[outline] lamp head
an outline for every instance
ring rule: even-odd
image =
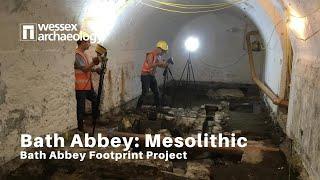
[[[185,46],[187,50],[187,51],[192,52],[196,51],[199,47],[199,42],[198,38],[190,36],[190,37],[187,38],[185,42]]]

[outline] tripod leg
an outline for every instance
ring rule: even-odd
[[[168,66],[168,71],[170,74],[171,78],[173,82],[172,84],[172,88],[176,88],[176,84],[177,86],[176,81],[174,78],[170,68]],[[170,92],[172,96],[170,104],[171,106],[174,105],[176,95],[176,91],[174,90]],[[169,80],[169,74],[168,75],[167,79],[168,78],[167,80]]]
[[[164,78],[163,86],[163,90],[161,100],[161,106],[164,106],[165,104],[165,96],[168,92],[167,91],[167,83],[169,79],[169,77],[168,72],[167,72]]]
[[[164,75],[163,88],[162,94],[161,97],[161,106],[164,106],[165,105],[164,101],[167,87],[168,73],[168,68],[164,71],[166,71]]]
[[[188,62],[187,75],[186,90],[187,93],[189,93],[190,81],[191,72],[190,71],[190,62]],[[186,107],[190,105],[190,99],[189,94],[186,99]]]
[[[181,83],[184,73],[188,64],[188,61],[185,65],[182,73],[179,81],[179,86],[180,84],[180,83],[183,84]]]
[[[173,81],[174,80],[175,82],[175,80],[171,71],[169,67],[168,70]]]
[[[192,64],[190,63],[193,77],[194,87],[195,89],[196,87],[196,85],[194,73]]]
[[[190,66],[188,62],[187,73],[187,80],[186,85],[187,83],[186,88],[187,90],[189,86],[190,72]]]
[[[162,90],[161,101],[161,106],[165,105],[164,104],[164,99],[165,95],[166,91],[165,93],[166,89],[166,80],[164,76],[163,92]]]
[[[188,84],[188,89],[189,95],[187,101],[188,99],[188,101],[187,105],[190,106],[191,106],[191,95],[190,95],[192,92],[192,88],[191,90],[192,85],[191,80],[191,74],[192,76],[191,72],[192,73],[191,69],[192,65],[191,67],[191,62],[189,62],[189,69]]]

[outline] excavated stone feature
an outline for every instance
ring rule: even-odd
[[[131,122],[129,118],[125,117],[124,117],[121,122],[120,126],[121,128],[120,129],[124,131],[129,131],[132,127],[133,124]]]
[[[195,106],[191,108],[172,108],[168,106],[162,108],[157,115],[157,120],[153,122],[160,122],[164,128],[169,130],[178,129],[181,135],[185,137],[194,135],[204,132],[210,134],[215,134],[219,133],[223,131],[223,125],[229,121],[230,119],[229,103],[225,101],[224,102],[215,104],[208,104],[199,106]],[[120,127],[125,127],[124,130],[133,130],[129,127],[133,125],[134,121],[127,118],[129,117],[123,117]],[[143,109],[145,112],[154,111],[154,106],[143,106]],[[155,133],[151,127],[146,129],[145,133]],[[140,123],[145,124],[149,124],[153,121],[140,121]]]
[[[211,128],[211,133],[213,134],[217,134],[222,132],[222,127],[220,125],[216,125]]]
[[[226,113],[228,112],[223,111],[219,111],[215,113],[215,115],[214,120],[219,123],[223,120],[230,119],[230,114]]]
[[[231,97],[240,98],[244,97],[244,95],[242,91],[238,89],[218,89],[216,92],[218,96],[227,97]]]
[[[223,89],[213,90],[211,89],[207,91],[207,94],[206,94],[209,99],[220,99],[227,98],[225,99],[232,98],[243,98],[245,96],[243,92],[239,89]]]
[[[262,154],[261,150],[255,149],[246,149],[243,154],[242,157],[241,162],[243,162],[253,164],[257,164],[263,161],[263,152]]]
[[[173,168],[173,173],[181,175],[184,175],[186,171],[184,169],[180,168]]]
[[[166,116],[168,115],[164,116],[164,118],[168,121],[173,121],[175,118],[171,116]]]
[[[202,117],[198,117],[195,122],[194,125],[194,131],[201,132],[203,129],[203,125],[206,119]]]
[[[169,130],[167,129],[162,129],[158,131],[159,134],[164,137],[171,137],[171,134]]]
[[[218,106],[220,111],[221,109],[222,111],[222,109],[226,111],[230,111],[229,110],[230,103],[227,101],[221,101],[219,105],[221,106]]]
[[[118,126],[120,131],[132,131],[135,125],[135,123],[136,123],[141,120],[145,120],[147,118],[144,116],[132,113],[129,114],[127,114],[122,117],[121,121],[120,121]]]
[[[230,121],[229,103],[225,101],[217,104],[208,104],[199,106],[195,106],[191,108],[171,108],[167,106],[163,108],[161,112],[157,116],[157,120],[163,121],[164,124],[170,124],[168,128],[172,131],[172,126],[179,130],[182,134],[181,135],[185,136],[196,135],[194,134],[205,132],[209,134],[216,134],[222,132],[222,124],[225,124],[229,119]],[[144,106],[145,110],[154,108],[151,106]]]
[[[199,162],[187,162],[186,175],[189,178],[194,179],[209,180],[210,178],[210,165],[201,163]]]
[[[154,131],[150,128],[146,128],[145,130],[145,134],[152,134],[153,132]]]
[[[181,131],[185,133],[190,132],[191,129],[193,129],[196,119],[197,118],[189,117],[182,117],[176,120],[178,121],[176,123],[177,127],[181,129]]]

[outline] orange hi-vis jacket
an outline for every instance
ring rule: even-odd
[[[92,88],[91,71],[85,72],[79,69],[75,69],[75,90],[91,90]],[[82,52],[77,49],[76,49],[75,53],[80,55],[83,58],[81,58],[84,62],[84,64],[89,65],[89,61],[87,56]]]
[[[144,75],[154,75],[155,73],[156,67],[150,67],[148,63],[148,55],[151,54],[152,54],[153,58],[153,59],[152,63],[156,63],[157,60],[158,62],[158,57],[156,53],[153,50],[152,52],[148,52],[146,55],[146,58],[143,64],[141,74]]]

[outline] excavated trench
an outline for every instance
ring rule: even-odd
[[[50,160],[24,161],[16,159],[20,167],[7,173],[5,177],[10,178],[22,178],[59,179],[63,178],[70,179],[175,179],[258,179],[296,179],[297,175],[289,166],[284,155],[280,150],[279,147],[284,137],[279,128],[272,123],[268,111],[260,97],[260,93],[256,86],[252,85],[213,83],[196,83],[196,89],[187,89],[172,83],[165,88],[163,99],[164,106],[162,110],[155,110],[152,105],[153,99],[152,95],[148,96],[146,104],[139,113],[131,108],[124,108],[116,114],[105,118],[98,123],[97,132],[105,133],[118,131],[123,132],[140,134],[151,133],[159,133],[166,136],[178,137],[196,136],[197,133],[204,133],[213,134],[222,133],[227,136],[234,132],[237,136],[243,136],[263,148],[244,149],[242,153],[235,151],[217,151],[198,148],[188,149],[188,160],[175,160],[171,161],[157,160],[121,160],[117,162],[110,160],[86,160],[82,162],[75,160]],[[59,150],[67,150],[75,152],[92,150],[93,149],[61,148]],[[114,151],[118,152],[122,150],[112,148],[98,149],[96,150],[106,152]],[[139,147],[131,150],[145,152],[147,148]],[[87,121],[86,130],[90,130],[91,124]],[[182,151],[178,149],[168,149],[172,152]],[[164,149],[152,149],[163,153]],[[49,151],[47,148],[42,151]],[[279,149],[274,151],[269,149]]]

